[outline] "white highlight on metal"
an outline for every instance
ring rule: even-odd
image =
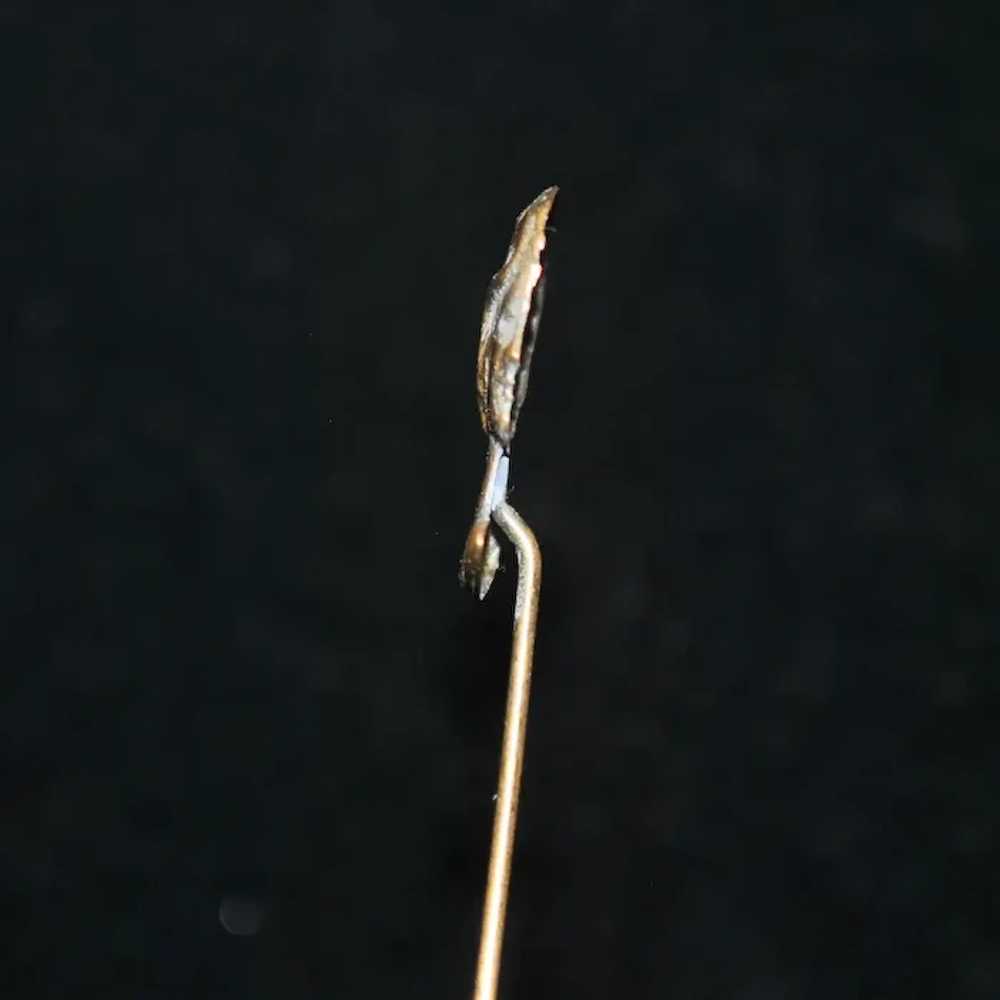
[[[509,473],[510,458],[508,454],[503,454],[497,463],[492,483],[489,506],[491,514],[502,504],[506,501]]]

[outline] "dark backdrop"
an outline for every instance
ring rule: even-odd
[[[545,317],[515,455],[513,500],[541,537],[546,563],[527,769],[504,974],[506,997],[989,998],[1000,990],[996,927],[997,516],[996,326],[986,317],[995,283],[997,136],[991,87],[997,20],[906,11],[801,15],[790,5],[620,3],[599,11],[559,1],[494,9],[362,2],[234,6],[228,12],[82,7],[44,16],[24,3],[4,5],[4,305],[15,348],[5,499],[13,532],[2,704],[2,874],[15,919],[5,936],[5,995],[158,998],[466,997],[471,984],[507,667],[513,572],[482,605],[457,588],[456,565],[483,467],[472,375],[483,291],[504,252],[516,212],[547,184],[561,184]]]

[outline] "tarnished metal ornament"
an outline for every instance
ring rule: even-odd
[[[459,569],[460,581],[484,598],[498,569],[500,550],[492,529],[492,513],[506,498],[510,447],[527,391],[529,372],[542,310],[545,274],[543,256],[546,245],[546,227],[558,189],[555,185],[542,192],[519,214],[504,264],[489,282],[483,315],[476,373],[479,412],[484,430],[489,436],[485,472],[473,522],[468,534]]]
[[[558,189],[555,185],[542,192],[519,215],[504,264],[489,282],[484,310],[477,364],[477,385],[480,416],[484,429],[508,451],[516,429],[517,421],[527,390],[530,366],[542,310],[545,276],[543,255],[546,245],[546,227]]]

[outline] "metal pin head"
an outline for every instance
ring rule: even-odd
[[[477,383],[479,410],[484,430],[498,441],[507,452],[516,429],[517,420],[526,395],[530,366],[542,310],[545,278],[544,255],[546,244],[546,229],[558,188],[552,185],[536,197],[519,215],[504,264],[489,283],[483,315],[477,366]]]
[[[459,569],[460,581],[484,599],[499,566],[500,550],[490,523],[494,510],[506,500],[510,446],[527,390],[529,371],[542,310],[545,275],[544,258],[547,225],[558,189],[555,185],[544,190],[518,216],[505,262],[489,283],[484,307],[476,373],[478,404],[482,425],[489,437],[485,473],[472,526],[468,534]]]

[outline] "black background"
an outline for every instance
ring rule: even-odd
[[[463,997],[471,986],[507,668],[513,576],[509,566],[483,605],[457,588],[457,562],[483,467],[472,377],[483,293],[521,208],[546,185],[560,183],[546,311],[515,452],[513,501],[542,539],[545,574],[524,796],[503,980],[506,997],[993,998],[1000,990],[995,932],[997,555],[996,325],[989,320],[997,236],[996,18],[911,10],[803,15],[795,5],[673,4],[390,5],[370,2],[121,10],[88,5],[45,17],[5,4],[4,304],[15,347],[6,497],[13,531],[2,713],[4,897],[15,903],[5,962],[6,995],[137,997]]]

